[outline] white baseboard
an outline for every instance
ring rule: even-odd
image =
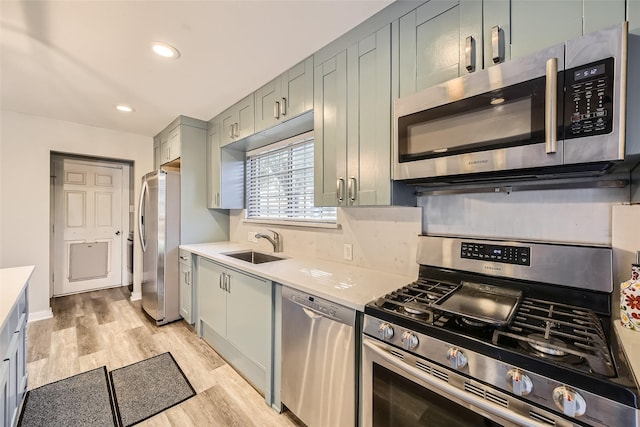
[[[136,292],[138,293],[132,292],[130,296],[130,301],[134,301],[139,300],[142,298],[141,292]]]
[[[35,312],[30,312],[28,316],[28,323],[53,318],[53,314],[51,308],[49,308],[46,310]]]

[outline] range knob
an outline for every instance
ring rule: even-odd
[[[378,329],[378,335],[382,340],[386,340],[391,339],[394,335],[394,331],[392,326],[388,323],[381,323]]]
[[[452,347],[448,350],[447,354],[447,358],[450,362],[450,366],[454,369],[463,369],[467,364],[467,358],[461,350]]]
[[[566,386],[555,387],[552,396],[554,401],[558,408],[563,411],[564,414],[571,417],[577,417],[583,415],[586,411],[586,402],[580,394],[571,388]]]
[[[418,346],[419,342],[418,337],[413,333],[408,331],[404,331],[401,337],[401,342],[403,347],[407,350],[413,350]]]
[[[524,373],[518,369],[514,368],[509,370],[506,374],[506,378],[507,384],[511,390],[514,394],[520,396],[527,395],[532,392],[533,387],[533,383],[529,376]]]

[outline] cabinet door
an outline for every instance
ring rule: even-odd
[[[269,128],[277,123],[281,115],[280,109],[281,99],[281,78],[278,77],[260,88],[255,93],[255,131],[257,132]]]
[[[391,26],[388,25],[349,48],[347,68],[348,72],[348,120],[347,157],[348,161],[347,192],[346,200],[349,205],[390,205],[390,186],[391,120]]]
[[[176,128],[169,132],[168,141],[168,148],[167,157],[168,161],[173,161],[181,156],[181,127],[177,126]]]
[[[194,324],[192,313],[193,295],[191,283],[191,276],[192,272],[190,266],[184,263],[180,262],[179,267],[179,276],[180,314],[183,318],[186,321],[190,324]]]
[[[222,337],[226,337],[227,331],[227,293],[222,287],[224,268],[202,257],[198,257],[198,275],[197,279],[199,307],[198,309],[200,321],[204,322]]]
[[[314,198],[316,206],[342,206],[346,204],[346,149],[347,127],[347,84],[346,51],[344,51],[315,67],[314,76],[314,130],[315,134],[314,151]]]
[[[597,1],[583,0],[584,20],[584,34],[586,34],[621,23],[625,20],[625,0],[617,0]],[[632,2],[635,0],[629,0]]]
[[[400,97],[404,96],[459,76],[460,42],[460,13],[458,0],[429,1],[400,19]]]
[[[221,185],[220,168],[221,164],[220,141],[220,121],[214,119],[208,123],[207,155],[207,159],[208,207],[213,209],[220,208],[220,195]]]
[[[169,135],[168,131],[161,134],[160,150],[161,149],[160,163],[161,165],[167,163],[169,160],[169,151],[170,153],[169,144]]]
[[[255,130],[254,98],[254,94],[252,93],[237,104],[236,103],[238,123],[236,139],[241,139],[254,134]]]
[[[235,141],[235,134],[236,130],[235,128],[238,121],[238,112],[235,105],[228,109],[223,112],[220,116],[221,127],[220,132],[220,145],[221,147],[231,143]]]
[[[0,360],[0,422],[2,426],[9,426],[11,425],[9,416],[11,412],[9,408],[9,401],[10,391],[9,378],[10,364],[9,360]]]
[[[240,352],[265,369],[268,367],[271,337],[271,314],[272,310],[271,301],[271,282],[243,274],[234,270],[228,270],[229,278],[229,286],[227,302],[227,338]]]
[[[483,20],[482,24],[483,32],[482,42],[484,46],[484,67],[486,68],[511,59],[511,51],[510,47],[511,41],[511,13],[510,0],[493,0],[482,2],[482,14]],[[465,0],[463,10],[469,7],[468,3],[473,3],[473,0]],[[496,34],[494,35],[493,27],[497,28]]]
[[[550,46],[582,35],[583,2],[574,0],[511,0],[511,58],[516,59]]]
[[[627,18],[629,22],[629,32],[635,34],[640,34],[640,0],[627,0]]]
[[[154,141],[154,169],[159,169],[161,164],[161,145],[160,138],[155,136]]]
[[[18,415],[18,409],[20,405],[19,394],[19,384],[21,377],[19,374],[19,366],[18,362],[19,354],[19,334],[14,332],[11,337],[6,356],[9,363],[9,388],[8,399],[6,400],[8,413],[9,425],[16,425],[16,418]]]
[[[279,101],[280,115],[280,120],[286,120],[313,109],[313,58],[311,57],[296,65],[284,73],[281,78],[281,93]]]

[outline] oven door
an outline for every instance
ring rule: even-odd
[[[501,64],[479,72],[464,76],[394,101],[394,180],[422,179],[434,177],[563,165],[562,136],[562,96],[563,90],[564,46],[563,43],[528,57]]]
[[[363,427],[381,427],[385,426],[402,427],[428,426],[433,427],[462,427],[475,426],[498,427],[533,426],[542,425],[529,418],[524,417],[491,401],[455,387],[447,382],[448,369],[435,367],[427,362],[410,363],[407,359],[416,361],[415,357],[396,348],[372,339],[364,335],[362,358],[361,418]],[[494,394],[499,401],[500,391]],[[474,381],[466,380],[470,385]]]

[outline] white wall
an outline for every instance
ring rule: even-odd
[[[36,268],[30,283],[30,310],[32,320],[50,314],[49,299],[49,283],[50,155],[51,151],[134,161],[134,182],[139,183],[142,175],[153,169],[153,145],[151,137],[121,132],[2,110],[0,119],[0,268],[34,264]],[[141,253],[136,249],[135,259],[136,271],[141,271]],[[134,292],[140,291],[140,277],[134,277]],[[139,189],[136,185],[136,200]]]
[[[230,241],[247,243],[248,231],[264,232],[268,229],[273,229],[282,235],[284,253],[293,256],[321,259],[398,274],[417,277],[418,267],[416,262],[417,238],[421,229],[421,208],[399,207],[389,207],[371,208],[360,207],[356,208],[337,208],[337,214],[339,229],[288,227],[244,222],[245,211],[241,210],[230,211]],[[344,243],[352,243],[353,261],[348,261],[343,259],[343,247]],[[255,245],[256,249],[268,252],[274,250],[266,239],[260,239]]]

